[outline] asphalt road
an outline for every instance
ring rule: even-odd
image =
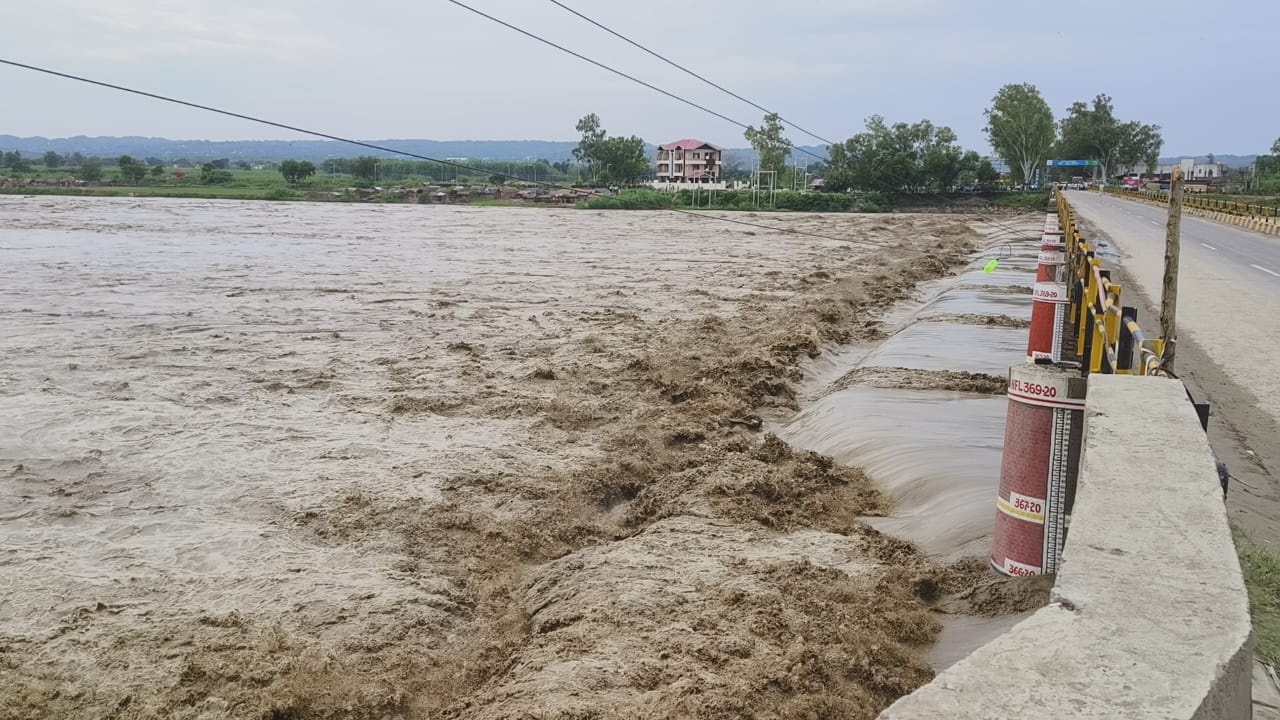
[[[1195,217],[1183,215],[1177,317],[1179,337],[1191,337],[1241,388],[1257,397],[1258,406],[1280,422],[1280,239]],[[1166,210],[1158,206],[1079,191],[1069,193],[1068,198],[1083,221],[1107,235],[1121,253],[1124,268],[1158,309],[1161,296]],[[1140,318],[1139,324],[1152,336],[1158,336],[1158,317]]]
[[[1254,291],[1263,293],[1280,303],[1280,238],[1272,237],[1184,214],[1182,222],[1181,265],[1189,273],[1195,273],[1194,265],[1206,262],[1215,263],[1238,273],[1238,279]],[[1119,232],[1147,245],[1158,244],[1161,253],[1163,248],[1167,211],[1161,207],[1084,192],[1072,192],[1067,196],[1079,213],[1109,234]],[[1158,291],[1158,275],[1154,287]],[[1149,269],[1158,271],[1159,267]]]
[[[1179,338],[1190,337],[1243,389],[1257,397],[1258,405],[1280,424],[1280,239],[1206,220],[1183,215],[1177,317]],[[1124,269],[1158,309],[1162,282],[1166,209],[1151,205],[1079,191],[1069,193],[1068,198],[1083,221],[1107,235],[1121,253]],[[1158,317],[1146,317],[1138,322],[1150,336],[1158,336]]]
[[[1232,467],[1238,490],[1228,496],[1235,520],[1269,540],[1280,550],[1280,473],[1273,474],[1272,468],[1280,468],[1280,239],[1183,214],[1177,317],[1180,346],[1175,369],[1213,408],[1210,437],[1216,450]],[[1167,210],[1157,206],[1075,190],[1067,196],[1083,222],[1085,235],[1105,235],[1121,254],[1121,269],[1133,287],[1125,286],[1121,304],[1158,309],[1160,304]],[[1159,336],[1158,315],[1147,313],[1138,322],[1149,336]],[[1131,296],[1135,289],[1146,296],[1147,303]]]

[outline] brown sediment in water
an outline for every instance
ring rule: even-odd
[[[351,411],[394,432],[402,424],[465,433],[473,421],[515,423],[520,445],[506,445],[490,462],[446,464],[444,474],[418,459],[378,470],[425,484],[418,494],[374,486],[365,470],[350,478],[324,477],[330,499],[298,506],[276,501],[262,543],[284,537],[293,548],[361,566],[367,556],[394,559],[363,592],[356,580],[333,577],[335,592],[316,600],[309,592],[225,611],[163,606],[136,616],[122,603],[87,604],[49,634],[0,634],[1,706],[8,717],[235,718],[528,717],[626,717],[634,715],[873,717],[886,704],[931,678],[923,651],[939,629],[929,607],[959,593],[912,545],[877,533],[857,520],[890,509],[863,473],[758,434],[765,414],[793,409],[800,363],[825,345],[878,336],[877,315],[920,281],[947,273],[971,249],[974,235],[954,219],[874,217],[883,230],[867,230],[867,219],[795,216],[796,227],[900,243],[888,264],[871,249],[825,248],[835,259],[817,270],[742,275],[703,295],[675,286],[664,292],[693,298],[646,313],[643,306],[575,310],[551,300],[546,310],[518,310],[519,333],[490,319],[508,299],[493,297],[477,307],[458,289],[406,311],[439,337],[437,350],[369,351],[366,368],[379,368],[385,387],[343,391],[348,371],[338,363],[319,386],[312,374],[290,384],[294,394],[324,393],[332,411]],[[281,563],[278,584],[303,574],[323,586],[326,568],[264,556],[262,562]],[[374,451],[353,445],[324,451],[353,469]],[[297,335],[338,353],[350,332]],[[643,297],[624,281],[588,290],[598,296]],[[380,302],[384,325],[400,322],[395,302]],[[52,661],[47,651],[72,644],[79,654]],[[446,446],[444,458],[480,451]],[[246,366],[270,385],[273,373]]]
[[[950,315],[946,314],[923,315],[917,319],[922,321],[947,322],[982,326],[1020,328],[1030,328],[1030,319],[1017,318],[1004,314],[989,315],[972,313]]]
[[[837,392],[856,386],[891,389],[944,390],[992,394],[1005,394],[1007,387],[1007,378],[983,373],[960,371],[939,371],[869,366],[857,368],[847,373],[832,384],[826,394]]]
[[[946,565],[936,577],[940,598],[936,608],[940,612],[992,617],[1011,615],[1039,609],[1047,604],[1055,578],[1052,574],[1020,578],[1003,577],[994,573],[987,558],[968,558]]]
[[[1030,295],[1033,291],[1032,287],[1021,285],[1004,285],[982,284],[975,284],[973,285],[964,285],[966,289],[978,290],[995,293],[1012,294],[1021,294]]]

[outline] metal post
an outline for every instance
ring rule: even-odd
[[[1132,366],[1134,347],[1134,339],[1128,325],[1130,320],[1137,322],[1137,309],[1133,307],[1123,307],[1121,313],[1121,323],[1119,333],[1117,365],[1117,371],[1122,374],[1132,374]]]
[[[1084,282],[1080,279],[1076,279],[1074,283],[1074,296],[1071,303],[1070,309],[1069,328],[1073,334],[1078,338],[1079,334],[1083,304],[1084,290]]]
[[[1099,270],[1098,273],[1104,282],[1099,289],[1099,304],[1104,308],[1101,312],[1102,323],[1100,337],[1103,341],[1099,353],[1099,369],[1102,374],[1114,374],[1115,369],[1111,364],[1107,351],[1108,347],[1116,342],[1118,333],[1115,327],[1114,316],[1106,313],[1106,305],[1109,295],[1107,288],[1111,274],[1109,270]]]
[[[1093,254],[1092,251],[1086,251],[1083,257],[1082,265],[1080,269],[1082,285],[1082,296],[1079,308],[1081,321],[1077,327],[1077,353],[1082,359],[1087,369],[1092,329],[1091,316],[1091,306],[1097,294],[1097,288],[1094,287],[1095,281],[1091,272]]]
[[[1082,329],[1083,341],[1078,350],[1081,360],[1082,375],[1088,376],[1092,369],[1092,362],[1094,339],[1095,333],[1093,315],[1089,306],[1083,307],[1084,321]]]
[[[1173,372],[1176,349],[1176,311],[1178,276],[1180,252],[1180,226],[1183,196],[1183,176],[1181,167],[1174,167],[1171,175],[1166,240],[1160,322],[1162,338],[1166,341],[1161,366],[1168,371]]]
[[[1203,431],[1207,432],[1210,415],[1211,407],[1209,403],[1193,403],[1193,406],[1196,412]]]

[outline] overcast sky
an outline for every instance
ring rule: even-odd
[[[1163,154],[1264,153],[1280,133],[1280,0],[1075,0],[1067,3],[1042,0],[702,0],[562,0],[569,5],[826,138],[841,140],[861,129],[864,117],[879,113],[891,121],[931,120],[952,127],[966,146],[985,149],[982,112],[1001,84],[1033,82],[1060,116],[1072,101],[1110,93],[1121,118],[1160,124],[1165,138]],[[577,118],[596,111],[611,134],[637,134],[654,143],[691,136],[728,146],[744,146],[741,129],[576,60],[441,0],[42,0],[4,0],[0,33],[0,56],[338,134],[362,138],[497,139],[574,139]],[[293,138],[291,133],[0,66],[0,135],[129,135],[221,139]],[[759,113],[592,27],[545,0],[466,0],[474,6],[745,122],[759,123]],[[793,131],[798,143],[818,142]]]

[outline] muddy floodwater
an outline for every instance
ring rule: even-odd
[[[959,551],[944,557],[894,537],[897,487],[875,487],[876,453],[912,453],[891,420],[875,425],[859,446],[797,449],[764,430],[796,412],[803,364],[835,347],[867,346],[877,362],[927,373],[949,369],[946,357],[903,361],[921,348],[982,338],[1003,349],[1017,345],[1014,329],[929,321],[886,343],[882,313],[921,282],[958,272],[982,239],[982,223],[959,215],[741,215],[732,217],[829,236],[826,240],[662,212],[0,197],[0,716],[8,718],[385,718],[869,716],[932,677],[927,654],[941,627],[933,612],[948,594],[970,597],[980,530],[964,523],[937,537]],[[1000,413],[989,399],[968,398],[932,420],[995,427]],[[999,283],[940,303],[934,314],[971,313],[982,293],[1014,306]],[[998,361],[975,351],[955,357],[956,370],[998,373]],[[810,413],[811,432],[848,432],[837,409]],[[943,445],[989,459],[987,443],[942,435]],[[855,389],[868,409],[890,397]]]

